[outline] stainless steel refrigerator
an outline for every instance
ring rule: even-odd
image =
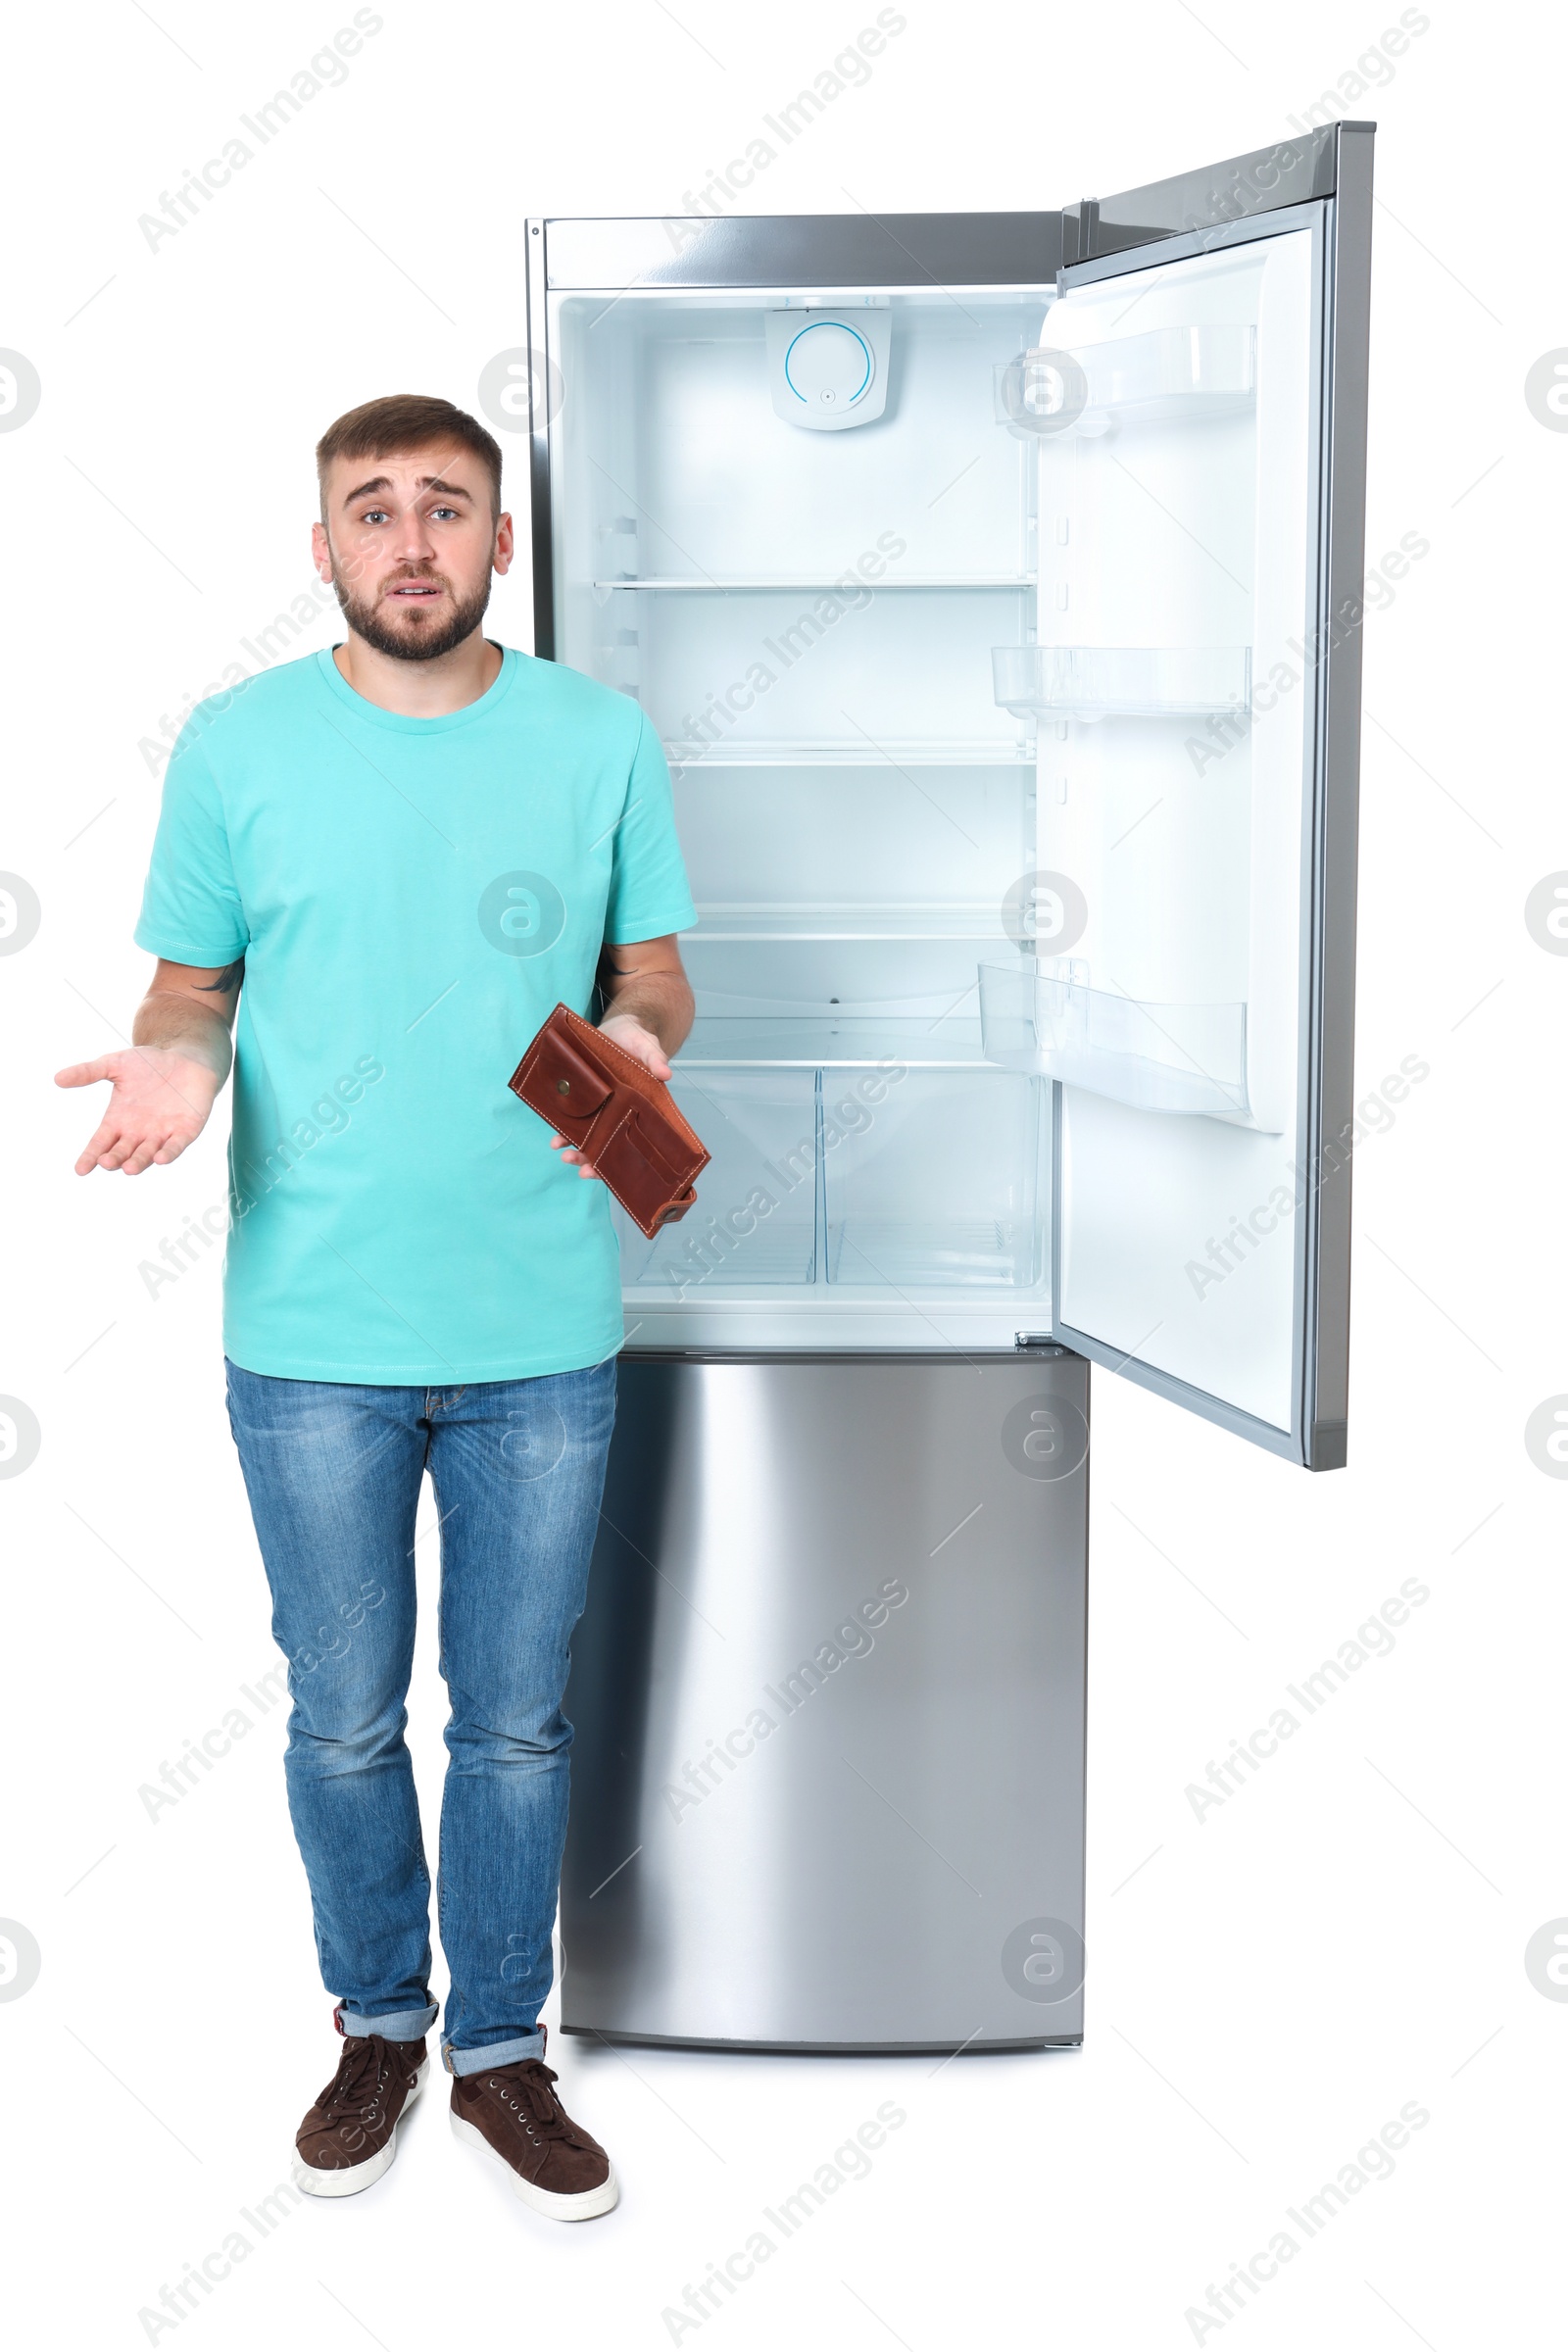
[[[604,1518],[567,1702],[577,1732],[562,1920],[564,2029],[628,2040],[828,2050],[1043,2046],[1081,2038],[1084,1969],[1084,1716],[1090,1360],[1310,1470],[1346,1460],[1354,893],[1372,126],[1343,122],[1190,175],[1041,214],[531,220],[527,229],[536,649],[633,696],[666,747],[699,922],[682,944],[698,1004],[673,1090],[713,1154],[694,1212],[651,1242],[620,1222],[627,1335]]]

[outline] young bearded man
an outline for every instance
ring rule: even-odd
[[[622,1327],[617,1252],[605,1187],[506,1087],[519,1054],[558,1000],[588,1013],[598,978],[606,1031],[662,1080],[692,1017],[674,933],[694,921],[662,751],[635,703],[568,669],[490,643],[480,631],[491,583],[514,560],[497,443],[447,402],[404,395],[343,416],[319,442],[315,562],[343,609],[347,640],[198,707],[171,758],[136,941],[159,958],[127,1049],[60,1072],[61,1085],[113,1084],[104,1118],[75,1166],[136,1173],[175,1160],[201,1131],[227,1074],[237,1006],[223,1332],[228,1408],[289,1672],[288,1795],[343,2053],[297,2134],[296,2179],[312,2194],[352,2194],[392,2163],[399,2120],[423,2083],[431,2003],[427,1868],[404,1724],[416,1628],[415,1523],[422,1474],[429,1469],[441,1530],[440,1667],[451,1701],[439,1849],[438,1923],[450,1979],[442,2041],[455,2132],[501,2157],[525,2202],[564,2220],[608,2212],[619,2193],[607,2153],[562,2108],[537,2017],[550,1986],[571,1733],[561,1709],[602,1490]]]

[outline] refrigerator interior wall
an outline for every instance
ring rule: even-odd
[[[1312,745],[1314,683],[1308,653],[1315,604],[1314,240],[1305,227],[1069,290],[1049,315],[1047,344],[1071,355],[1082,411],[1069,427],[1040,435],[1041,643],[1072,650],[1085,692],[1103,689],[1107,649],[1118,649],[1125,715],[1041,707],[1041,863],[1074,886],[1051,899],[1034,965],[992,980],[990,1043],[1011,1066],[1048,1068],[1063,1079],[1058,1322],[1154,1365],[1284,1430],[1291,1428],[1297,1307],[1292,1225],[1306,1150],[1301,1128],[1303,800]],[[1160,664],[1128,665],[1127,649],[1160,650]],[[1034,1038],[1013,1001],[1034,988]],[[1044,664],[1046,688],[1054,690],[1064,653]],[[1194,691],[1179,709],[1184,665]]]
[[[566,393],[551,441],[559,657],[640,700],[666,746],[699,925],[681,944],[697,996],[698,1022],[676,1064],[675,1093],[713,1155],[693,1215],[650,1242],[620,1223],[628,1317],[640,1340],[723,1346],[1011,1344],[1018,1328],[1049,1328],[1050,1081],[987,1059],[980,1029],[979,965],[1016,952],[1004,907],[1036,864],[1033,722],[997,703],[992,649],[1035,639],[1035,453],[995,421],[994,374],[1038,341],[1050,288],[1004,292],[833,295],[821,307],[873,318],[888,362],[884,413],[833,431],[803,430],[776,413],[766,321],[808,294],[556,296],[551,326]]]

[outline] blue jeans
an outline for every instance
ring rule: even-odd
[[[553,1982],[552,1937],[566,1819],[571,1728],[562,1712],[571,1633],[581,1613],[615,1405],[614,1358],[579,1372],[438,1390],[318,1382],[257,1375],[226,1361],[228,1412],[272,1595],[272,1635],[287,1657],[291,1711],[284,1772],[293,1826],[308,1876],[322,1981],[339,1997],[344,2031],[414,2040],[432,2026],[427,1868],[405,1725],[416,1627],[415,1524],[422,1475],[429,1468],[440,1524],[440,1670],[451,1699],[439,1855],[438,1927],[450,1977],[442,2044],[448,2070],[461,2075],[543,2053],[537,2016]]]

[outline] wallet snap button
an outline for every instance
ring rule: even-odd
[[[570,1082],[568,1078],[563,1077],[556,1082],[556,1090],[559,1095],[564,1096],[570,1093]]]

